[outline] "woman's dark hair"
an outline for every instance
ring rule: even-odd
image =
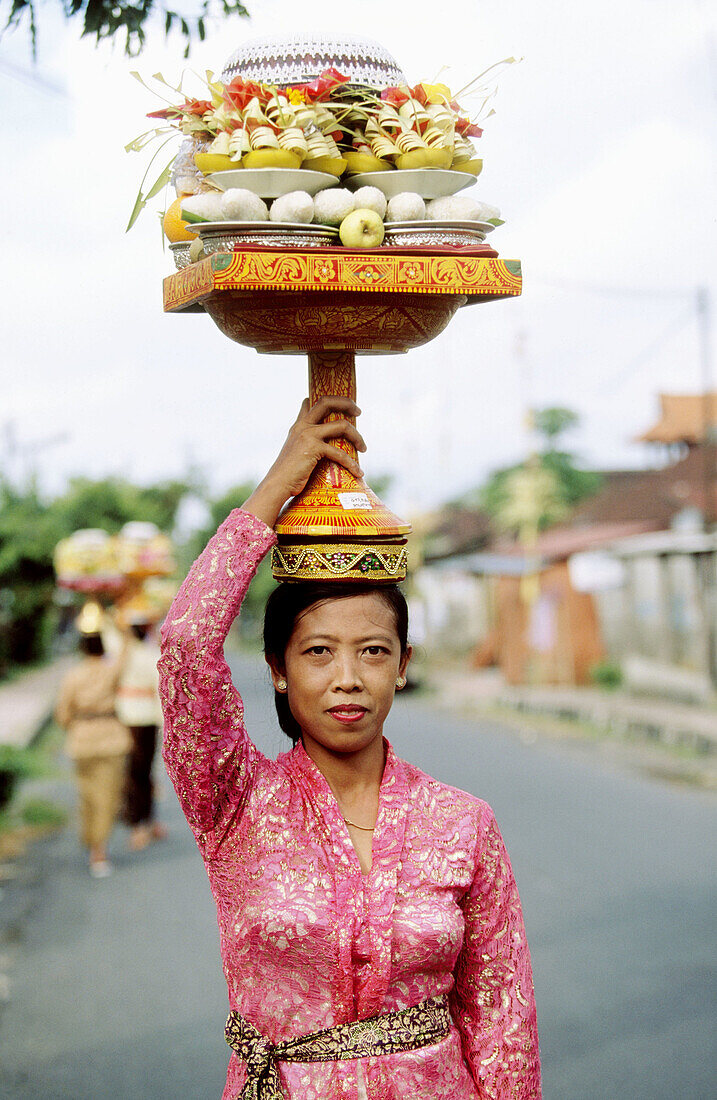
[[[105,652],[101,636],[96,633],[92,634],[80,634],[79,643],[79,647],[82,653],[87,656],[103,656]]]
[[[271,593],[267,601],[264,620],[264,653],[266,659],[272,667],[279,669],[284,668],[285,652],[297,621],[309,608],[320,602],[372,594],[380,596],[393,611],[402,655],[406,651],[408,644],[408,610],[404,594],[397,585],[371,584],[357,584],[350,582],[298,582],[279,584]],[[301,729],[290,709],[287,694],[275,691],[275,704],[280,727],[295,743],[301,738]]]

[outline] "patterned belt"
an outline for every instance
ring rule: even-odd
[[[225,1030],[226,1041],[247,1065],[247,1078],[241,1094],[241,1100],[285,1100],[276,1066],[276,1062],[318,1062],[350,1060],[396,1053],[421,1048],[436,1043],[449,1034],[451,1021],[447,996],[442,995],[427,1000],[418,1005],[365,1019],[324,1029],[274,1045],[236,1011],[229,1013]]]

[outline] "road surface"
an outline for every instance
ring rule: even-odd
[[[717,1096],[715,1081],[715,918],[717,895],[714,867],[717,802],[713,796],[624,773],[602,762],[589,748],[567,747],[484,722],[457,718],[417,698],[399,698],[386,731],[399,753],[442,780],[475,792],[492,804],[507,842],[522,897],[534,965],[546,1100],[706,1100]],[[13,953],[12,996],[0,1015],[0,1095],[8,1100],[61,1100],[219,1100],[229,1053],[222,1032],[227,1009],[213,906],[199,855],[166,780],[161,812],[171,829],[171,839],[132,857],[126,851],[126,831],[118,829],[113,841],[116,873],[105,882],[88,879],[72,830],[34,848],[30,858],[39,878],[21,941]],[[235,659],[235,680],[244,693],[249,726],[261,748],[273,755],[290,744],[276,729],[265,672],[254,661]]]

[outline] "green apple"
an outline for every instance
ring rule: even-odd
[[[346,248],[360,249],[375,248],[382,244],[384,237],[384,225],[382,219],[376,211],[368,208],[359,208],[348,214],[341,223],[339,230],[339,235],[342,243]]]

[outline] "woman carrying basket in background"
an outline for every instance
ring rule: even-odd
[[[67,733],[66,750],[74,764],[79,798],[80,838],[88,852],[90,874],[96,878],[107,877],[112,871],[107,852],[107,844],[119,814],[124,786],[127,754],[130,748],[130,735],[116,715],[116,693],[127,655],[127,639],[123,642],[116,658],[106,658],[101,634],[105,619],[98,604],[87,603],[77,620],[82,660],[69,671],[61,684],[55,708],[56,721]]]

